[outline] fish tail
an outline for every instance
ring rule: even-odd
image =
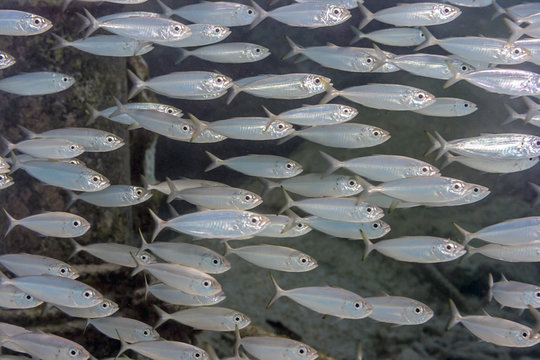
[[[490,273],[489,272],[488,279],[488,283],[489,287],[488,294],[488,302],[491,302],[493,297],[493,293],[492,291],[494,283],[492,274]]]
[[[426,40],[414,49],[414,51],[418,51],[437,44],[441,41],[435,37],[426,27],[422,26],[420,29],[424,35]]]
[[[87,329],[90,324],[91,319],[89,318],[87,319],[86,320],[85,325],[83,329],[83,335],[84,335]],[[47,306],[50,303],[46,303]]]
[[[279,210],[278,215],[279,215],[291,207],[294,206],[294,201],[288,194],[283,186],[281,186],[281,189],[284,195],[286,202],[286,204]]]
[[[140,228],[138,229],[141,240],[141,246],[139,250],[139,252],[143,251],[148,249],[149,245],[147,241],[146,241],[142,232]]]
[[[38,135],[30,130],[26,128],[21,125],[18,125],[19,128],[27,138],[32,139],[38,138]]]
[[[374,249],[374,245],[367,236],[363,230],[360,230],[361,235],[364,242],[365,248],[364,254],[362,260],[364,261],[367,257]]]
[[[374,14],[369,10],[359,1],[358,2],[358,9],[359,7],[361,13],[364,17],[358,26],[358,30],[360,30],[363,28],[374,19]]]
[[[440,159],[448,150],[448,144],[446,140],[436,131],[434,131],[434,133],[436,140],[439,144],[439,151],[435,159],[436,160]]]
[[[144,268],[145,264],[143,263],[130,251],[130,255],[133,259],[135,261],[136,265],[135,269],[131,272],[131,275],[132,277],[140,272],[144,270]]]
[[[174,218],[180,216],[176,209],[170,204],[168,204],[169,211]]]
[[[5,238],[11,230],[16,226],[19,224],[19,220],[16,219],[10,215],[7,211],[8,210],[3,209],[3,210],[7,217],[9,222],[8,227],[4,235]]]
[[[252,6],[255,10],[257,15],[250,25],[250,29],[252,29],[258,25],[261,22],[268,16],[268,12],[258,5],[255,1],[251,0],[250,1]]]
[[[270,277],[274,286],[275,292],[275,294],[266,305],[266,309],[270,308],[271,305],[277,300],[281,297],[284,296],[285,290],[284,290],[280,287],[275,279],[272,274],[273,273],[270,273]]]
[[[86,18],[88,22],[88,25],[84,38],[86,38],[95,32],[95,31],[101,27],[101,23],[97,20],[95,18],[87,9],[84,9],[84,11]]]
[[[285,34],[285,38],[291,48],[290,52],[289,52],[281,58],[281,60],[285,60],[291,57],[298,55],[304,49],[295,43],[286,35]]]
[[[444,156],[445,158],[445,160],[441,166],[440,169],[441,170],[443,169],[452,163],[456,160],[456,156],[453,155],[447,152]]]
[[[232,85],[231,90],[228,98],[226,104],[229,105],[236,96],[241,92],[242,92],[242,87],[239,86],[235,84]]]
[[[329,85],[327,89],[326,94],[320,102],[320,104],[325,104],[329,102],[336,97],[340,95],[341,95],[341,91],[335,89],[333,86]]]
[[[326,153],[322,151],[319,151],[321,155],[328,163],[328,167],[324,174],[321,175],[321,179],[326,177],[328,176],[338,169],[343,167],[343,162],[340,161],[334,158]]]
[[[449,299],[450,308],[451,312],[451,316],[452,316],[448,323],[446,327],[446,331],[447,331],[460,322],[462,318],[453,300]]]
[[[262,106],[262,107],[266,114],[269,120],[268,121],[265,127],[264,131],[266,131],[270,126],[273,122],[279,119],[279,117],[271,112],[263,105]]]
[[[194,129],[192,137],[191,136],[190,142],[193,142],[197,137],[199,135],[207,128],[208,128],[208,124],[207,123],[200,120],[192,114],[188,112],[188,115],[194,126]]]
[[[274,189],[279,187],[281,185],[277,182],[274,182],[269,180],[265,178],[260,178],[259,176],[258,180],[265,186],[265,188],[262,194],[263,197],[267,195],[269,193]]]
[[[536,198],[534,203],[533,206],[534,207],[540,204],[540,186],[531,182],[529,182],[529,185],[532,187],[536,194]]]
[[[223,165],[225,161],[212,154],[208,151],[206,151],[206,153],[209,157],[211,161],[211,163],[205,170],[205,172],[207,172],[216,168]]]
[[[507,118],[501,125],[505,125],[510,123],[518,119],[522,118],[522,116],[516,112],[513,108],[506,104],[503,104],[508,112],[509,114],[509,116]],[[525,123],[527,122],[527,118],[525,117],[523,117],[523,119]]]
[[[225,246],[225,251],[224,256],[227,256],[233,253],[235,249],[230,246],[227,240],[223,240],[222,242]]]
[[[129,78],[133,85],[128,95],[128,100],[132,98],[138,94],[143,90],[146,89],[146,83],[143,81],[135,74],[130,70],[128,68],[127,73]]]
[[[176,199],[178,197],[179,193],[178,189],[176,187],[172,181],[169,177],[166,177],[167,184],[170,190],[170,191],[169,195],[167,199],[167,203],[169,203]]]
[[[191,56],[192,54],[192,52],[182,48],[178,48],[177,50],[178,52],[178,56],[176,60],[175,61],[175,65],[179,64],[187,58]]]
[[[152,237],[151,242],[153,242],[157,236],[163,229],[167,227],[167,222],[161,219],[150,209],[148,209],[151,215],[155,222],[156,227],[154,230]]]
[[[457,223],[453,222],[452,223],[457,230],[464,236],[463,244],[465,247],[470,241],[473,237],[474,235],[458,225]]]
[[[118,360],[118,357],[130,348],[128,343],[126,343],[124,339],[122,337],[117,329],[115,329],[117,336],[121,343],[121,347],[118,353],[115,358],[115,360]]]
[[[84,246],[83,246],[78,243],[72,238],[70,238],[70,241],[74,249],[68,258],[68,260],[75,256],[79,252],[84,250]]]
[[[375,53],[375,61],[370,71],[371,72],[373,72],[379,69],[387,63],[389,62],[389,59],[387,55],[375,44],[373,44],[373,46]]]
[[[147,278],[146,274],[143,274],[145,286],[144,300],[146,303],[149,291],[149,287]]]
[[[79,198],[77,194],[76,194],[72,191],[66,189],[67,195],[68,193],[69,198],[68,205],[67,203],[66,210],[68,210]]]
[[[351,45],[361,40],[361,39],[366,37],[364,33],[363,33],[357,28],[351,25],[350,27],[352,31],[353,31],[355,35],[351,40],[349,43],[349,45]]]
[[[82,23],[80,27],[78,28],[76,33],[78,34],[85,30],[89,25],[90,27],[90,22],[85,16],[80,13],[77,12],[76,15],[78,16]]]
[[[523,119],[526,124],[538,113],[540,109],[540,105],[531,99],[527,97],[523,97],[523,101],[524,101],[528,108],[528,112],[526,114],[525,118]]]
[[[437,139],[430,133],[426,130],[424,132],[428,138],[432,145],[432,146],[425,151],[423,155],[424,157],[441,148],[441,145]]]
[[[239,329],[238,324],[235,324],[235,354],[239,354],[239,350],[241,345],[241,338]]]
[[[288,209],[285,212],[290,219],[286,225],[283,228],[280,233],[282,234],[293,228],[295,224],[302,221],[302,219],[295,213],[292,210]]]
[[[1,139],[5,147],[5,149],[2,154],[3,157],[5,157],[8,153],[14,149],[15,145],[5,138],[6,137],[1,136]]]
[[[446,81],[443,86],[443,88],[447,88],[462,80],[463,80],[463,78],[464,74],[459,72],[450,61],[446,60],[445,62],[451,74],[451,78]]]
[[[73,0],[64,0],[62,6],[62,12],[64,12],[71,2]]]
[[[11,161],[11,165],[10,174],[21,168],[21,163],[17,157],[13,152],[11,152],[10,157]]]
[[[505,9],[498,4],[496,0],[492,0],[492,4],[495,10],[495,12],[492,17],[491,19],[492,21],[502,15],[507,13]]]
[[[510,30],[511,34],[507,41],[507,44],[511,44],[515,41],[519,39],[524,33],[524,28],[521,27],[517,24],[508,18],[504,18],[504,21],[509,30]]]
[[[102,113],[92,106],[90,105],[88,105],[88,109],[90,113],[90,116],[86,123],[86,126],[92,125],[95,121],[95,120],[101,116],[102,116]]]
[[[10,280],[1,270],[0,273],[0,284],[2,285],[6,285],[9,281]]]
[[[376,190],[375,186],[374,186],[368,182],[363,178],[359,176],[355,177],[357,181],[362,187],[362,191],[358,197],[357,198],[357,204],[363,201],[371,193],[376,192]]]
[[[70,42],[69,42],[61,37],[53,33],[50,34],[56,39],[57,43],[53,48],[52,46],[52,50],[55,50],[64,48],[70,46]]]
[[[169,18],[170,17],[173,15],[173,10],[169,7],[165,5],[162,1],[158,0],[157,1],[157,2],[161,9],[164,16]]]
[[[166,312],[162,309],[158,307],[158,306],[154,304],[153,306],[154,310],[158,313],[159,317],[158,321],[156,323],[153,328],[154,329],[158,328],[161,325],[170,319],[172,319],[171,318],[170,314]]]

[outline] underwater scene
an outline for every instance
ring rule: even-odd
[[[0,273],[0,359],[86,360],[90,358],[211,360],[228,359],[291,360],[540,359],[540,216],[540,168],[536,165],[540,155],[540,2],[513,0],[454,0],[426,2],[406,0],[274,0],[270,1],[134,0],[1,0],[0,5],[0,131],[3,141],[0,163]]]

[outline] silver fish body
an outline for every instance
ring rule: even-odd
[[[84,308],[75,308],[58,305],[54,305],[57,309],[72,317],[88,319],[93,318],[101,318],[110,316],[115,313],[119,310],[118,304],[113,301],[104,298],[99,304],[90,307]]]
[[[346,124],[324,125],[311,127],[301,130],[297,130],[292,134],[307,140],[323,145],[332,147],[354,149],[370,147],[379,145],[389,140],[391,136],[389,132],[380,128],[374,126],[355,123],[344,123]]]
[[[445,164],[449,164],[453,162],[458,162],[469,167],[488,173],[498,173],[502,174],[522,171],[531,168],[537,164],[540,158],[536,157],[533,157],[521,159],[503,159],[481,158],[473,158],[465,156],[455,156],[448,153],[445,154],[446,160]]]
[[[114,134],[97,129],[89,128],[68,127],[51,130],[36,134],[25,129],[25,131],[31,138],[46,139],[66,139],[82,146],[85,152],[104,152],[116,150],[124,145],[123,139]]]
[[[380,297],[366,297],[365,299],[373,308],[373,312],[368,316],[376,321],[390,323],[398,325],[417,325],[422,324],[430,320],[433,315],[433,311],[426,305],[416,300],[404,297],[394,296],[384,296]]]
[[[85,151],[84,147],[77,143],[58,136],[54,138],[40,139],[33,139],[25,140],[15,144],[9,143],[4,138],[4,142],[7,142],[7,148],[4,155],[13,150],[17,150],[36,158],[43,158],[56,160],[61,159],[69,159],[80,155]]]
[[[144,42],[134,39],[132,39],[117,35],[99,35],[71,41],[64,40],[53,33],[53,35],[59,42],[55,49],[70,47],[92,54],[100,56],[121,57],[127,57],[143,55],[153,50],[152,44],[148,42]]]
[[[336,5],[319,2],[308,2],[304,3],[295,3],[277,8],[259,16],[259,21],[266,16],[273,18],[273,19],[291,26],[302,27],[315,28],[338,25],[348,20],[351,16],[350,12],[345,8]]]
[[[193,295],[161,283],[148,286],[147,291],[160,300],[174,305],[195,306],[209,306],[214,305],[226,299],[226,296],[221,292],[211,296],[199,295]]]
[[[469,7],[484,7],[492,5],[493,1],[491,0],[445,0],[442,2],[447,2],[458,6]]]
[[[221,2],[217,2],[199,3],[187,5],[177,9],[166,12],[167,17],[173,14],[195,23],[210,23],[223,26],[241,26],[250,24],[258,17],[258,11],[252,7],[242,4],[230,2]]]
[[[101,191],[76,194],[71,194],[72,198],[72,201],[81,200],[94,205],[102,207],[119,207],[132,206],[146,201],[151,198],[152,193],[141,187],[126,185],[112,185]]]
[[[359,4],[359,8],[365,17],[359,25],[360,29],[367,25],[370,21],[374,19],[378,21],[396,26],[426,26],[444,24],[452,21],[461,15],[461,10],[454,6],[437,3],[424,2],[422,3],[402,4],[392,7],[383,9],[373,14],[367,9],[363,5]]]
[[[352,28],[356,35],[350,43],[353,43],[363,38],[366,38],[374,42],[392,46],[412,46],[419,45],[426,40],[424,33],[420,29],[405,27],[384,29],[373,31],[369,33],[362,33],[356,28],[352,27]]]
[[[286,216],[282,215],[274,215],[266,214],[265,216],[270,219],[270,224],[261,231],[254,236],[260,237],[283,238],[297,237],[302,236],[310,232],[312,229],[301,219],[297,221]],[[294,222],[294,226],[290,227],[290,222]]]
[[[134,268],[138,265],[130,254],[133,254],[140,261],[146,264],[156,263],[156,260],[154,256],[145,251],[139,251],[139,249],[135,247],[123,244],[113,243],[96,243],[84,246],[79,244],[73,240],[71,242],[74,248],[74,249],[70,257],[72,257],[79,252],[84,251],[106,262],[122,266]]]
[[[489,292],[488,297],[490,302],[494,298],[502,306],[521,309],[527,309],[529,305],[535,308],[540,308],[540,286],[532,284],[515,281],[508,281],[503,274],[501,280],[498,282],[494,282],[491,274],[489,274]]]
[[[16,335],[3,340],[3,344],[14,345],[26,353],[44,360],[86,360],[91,356],[85,348],[78,344],[70,340],[52,334],[33,332],[29,332]]]
[[[439,98],[436,98],[434,103],[422,109],[416,110],[414,112],[424,115],[430,116],[447,117],[455,117],[466,116],[474,112],[478,109],[477,105],[469,101],[461,99],[455,98],[448,98],[443,97]]]
[[[16,62],[15,58],[9,54],[3,51],[0,51],[0,70],[5,69],[15,64]]]
[[[11,309],[24,309],[37,307],[43,303],[43,301],[38,299],[27,293],[11,285],[0,285],[0,308]],[[4,329],[0,328],[0,333],[4,333]]]
[[[177,117],[181,117],[183,114],[182,110],[169,105],[154,103],[129,103],[121,105],[128,111],[124,112],[120,110],[120,114],[113,115],[119,111],[118,106],[109,107],[99,112],[90,106],[91,116],[87,124],[93,123],[100,115],[108,119],[122,124],[129,125],[131,129],[136,129],[136,121],[129,114],[130,110],[152,110],[177,116]]]
[[[261,360],[313,360],[318,358],[318,354],[316,350],[301,342],[282,337],[260,336],[252,336],[250,337],[245,337],[240,340],[240,345],[250,354]]]
[[[464,246],[471,240],[477,238],[492,243],[503,245],[525,245],[533,243],[540,243],[540,217],[536,216],[512,219],[511,219],[492,225],[486,227],[476,232],[469,232],[454,223],[454,225],[464,237]]]
[[[173,358],[179,360],[190,360],[194,359],[201,360],[209,360],[208,354],[203,350],[195,346],[185,343],[175,341],[161,340],[156,340],[152,341],[138,342],[130,344],[123,343],[123,345],[118,355],[122,354],[125,350],[132,350],[138,353],[155,360],[167,360]]]
[[[235,210],[248,210],[258,206],[262,203],[262,198],[258,195],[249,191],[231,187],[211,186],[209,187],[197,187],[183,190],[173,194],[177,199],[181,199],[206,209],[224,210],[228,209]]]
[[[186,47],[210,45],[221,41],[228,37],[231,33],[230,29],[225,26],[209,24],[191,24],[187,25],[191,32],[190,36],[184,39],[176,41],[171,41],[159,43],[159,45],[170,47],[176,47],[181,48]]]
[[[72,86],[75,82],[74,78],[65,74],[50,72],[34,72],[30,73],[22,74],[0,79],[0,90],[13,94],[20,95],[43,95],[61,92]]]
[[[148,130],[172,139],[183,141],[187,141],[193,138],[195,132],[195,128],[191,120],[186,120],[174,115],[153,110],[129,110],[128,115],[134,119],[137,124]]]
[[[362,239],[362,231],[368,239],[376,239],[384,236],[392,230],[388,224],[381,220],[371,221],[373,222],[355,223],[330,220],[315,216],[309,216],[309,217],[301,219],[314,229],[329,235],[337,237],[358,240]]]
[[[537,65],[540,65],[540,39],[536,39],[532,38],[533,39],[529,39],[519,40],[515,42],[515,45],[525,48],[531,52],[531,56],[529,60],[528,61]]]
[[[0,11],[0,35],[25,36],[35,35],[43,33],[49,30],[53,25],[50,20],[38,15],[16,10],[4,10],[6,9]]]
[[[536,262],[540,261],[540,243],[535,243],[523,245],[515,245],[509,246],[492,243],[484,246],[473,248],[475,247],[468,246],[468,254],[471,255],[478,253],[490,258],[507,262]]]
[[[351,0],[295,0],[295,2],[300,3],[311,2],[315,2],[332,4],[349,9],[353,9],[357,7],[359,2],[363,4],[364,0],[355,1]]]
[[[268,126],[269,121],[268,118],[262,117],[236,117],[228,119],[215,121],[208,123],[208,128],[231,139],[248,140],[272,140],[282,138],[294,132],[292,125],[281,120],[275,120]]]
[[[188,51],[184,49],[184,56],[194,56],[204,60],[219,63],[247,63],[259,61],[264,59],[270,55],[270,50],[263,46],[251,43],[229,42],[230,43],[225,43],[207,46]]]
[[[286,190],[307,197],[345,197],[355,195],[362,191],[362,187],[353,176],[336,175],[323,177],[322,179],[320,174],[304,174],[292,178],[274,182],[264,179],[263,181],[269,190],[276,188],[282,187]]]
[[[94,326],[98,330],[107,336],[119,340],[118,333],[125,342],[130,343],[153,341],[159,339],[159,333],[149,325],[134,319],[123,317],[109,317],[105,318],[88,319],[88,323]]]
[[[292,124],[303,126],[331,125],[346,122],[353,119],[358,115],[358,111],[350,106],[335,104],[324,104],[320,105],[305,105],[301,107],[283,112],[278,115],[273,115],[277,118]],[[267,114],[270,112],[265,109]]]
[[[248,326],[252,321],[244,314],[232,309],[220,307],[200,307],[182,310],[170,314],[155,306],[154,307],[160,316],[160,318],[155,326],[156,328],[168,320],[173,320],[185,325],[192,327],[199,330],[220,331],[234,331],[236,326],[237,328],[242,329]]]
[[[171,181],[178,192],[188,189],[200,187],[207,187],[214,186],[223,187],[227,187],[228,185],[218,182],[200,179],[180,178],[182,179],[172,180]],[[156,190],[164,194],[169,195],[171,191],[167,181],[156,184],[148,184],[147,187],[148,190]]]
[[[461,79],[466,81],[489,92],[514,96],[540,96],[540,74],[533,72],[523,70],[511,69],[490,69],[477,71],[466,74],[458,74],[457,79]]]
[[[34,215],[21,219],[15,219],[4,210],[9,220],[9,226],[6,232],[6,236],[15,226],[19,225],[38,233],[44,236],[48,236],[64,238],[69,238],[81,236],[89,230],[91,225],[86,219],[74,214],[63,212],[47,212],[40,214]]]
[[[48,275],[64,277],[76,279],[80,276],[77,270],[62,261],[47,257],[23,253],[17,254],[8,254],[0,255],[0,264],[11,272],[17,276],[38,275]]]
[[[415,75],[438,79],[448,80],[453,76],[447,64],[449,62],[457,69],[460,74],[466,74],[477,70],[471,65],[447,56],[428,54],[411,54],[407,55],[396,56],[390,59],[389,62],[403,70]]]
[[[4,158],[0,157],[0,174],[9,173],[10,171],[10,164]]]
[[[217,167],[224,165],[230,168],[246,175],[269,178],[288,178],[293,177],[301,173],[303,170],[302,166],[298,163],[292,160],[283,157],[271,155],[251,155],[235,157],[224,160],[218,158],[207,151],[206,153],[213,162],[204,171],[209,171]]]

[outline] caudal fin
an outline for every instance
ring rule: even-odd
[[[435,159],[436,160],[440,159],[448,150],[448,142],[436,131],[434,131],[434,133],[437,143],[438,141],[439,146],[438,150],[439,150]],[[435,142],[434,145],[435,147]]]
[[[506,104],[503,104],[509,114],[505,121],[500,125],[505,125],[510,123],[518,119],[522,119],[525,121],[526,117],[521,114],[517,113],[513,108]]]
[[[167,203],[169,203],[176,199],[178,196],[179,192],[175,185],[169,177],[166,177],[167,184],[169,188],[170,192],[167,199]]]
[[[255,27],[267,17],[268,17],[268,12],[258,5],[255,1],[251,0],[250,0],[252,6],[255,10],[257,15],[256,16],[250,25],[250,29],[252,29]]]
[[[52,49],[53,50],[61,49],[67,47],[71,45],[71,43],[59,36],[53,33],[50,34],[56,39],[57,43]]]
[[[331,174],[338,169],[343,167],[343,162],[340,161],[336,159],[322,151],[319,151],[321,155],[328,163],[328,167],[324,174],[321,175],[321,178],[324,178]]]
[[[421,44],[414,49],[414,51],[418,51],[425,48],[435,45],[436,45],[441,41],[438,39],[433,35],[432,35],[426,27],[420,27],[420,29],[424,35],[426,40]]]
[[[153,233],[151,241],[153,242],[157,236],[163,229],[167,227],[167,221],[165,221],[161,219],[150,209],[148,209],[151,215],[155,222],[155,226],[156,226]]]
[[[160,308],[156,305],[154,304],[153,306],[154,310],[158,313],[159,317],[158,321],[156,323],[153,328],[154,329],[158,328],[161,325],[170,319],[171,319],[171,315]]]
[[[461,322],[462,318],[453,300],[449,298],[449,302],[451,313],[451,318],[448,323],[446,327],[447,331],[460,322]]]
[[[272,297],[268,303],[267,302],[266,309],[267,309],[277,300],[281,297],[284,296],[285,290],[282,289],[278,284],[272,274],[273,273],[270,273],[270,277],[274,286],[275,292],[274,296]]]
[[[289,45],[291,49],[288,53],[281,58],[281,60],[285,60],[292,57],[297,55],[301,53],[303,49],[303,48],[299,46],[295,43],[286,35],[285,34],[285,38]]]
[[[359,1],[358,3],[358,7],[360,11],[363,16],[363,18],[358,27],[358,30],[361,30],[363,28],[374,19],[374,14],[369,10]]]
[[[326,93],[326,94],[320,102],[320,104],[325,104],[329,102],[336,97],[341,95],[341,91],[337,90],[332,86],[328,86]]]
[[[278,215],[279,215],[291,207],[294,206],[295,202],[288,194],[284,188],[285,187],[281,186],[282,191],[284,195],[286,202],[286,204],[279,210]]]
[[[265,188],[262,194],[263,197],[267,195],[269,193],[274,189],[280,187],[281,185],[280,183],[271,181],[265,178],[258,178],[258,179],[265,187]]]
[[[463,245],[465,246],[474,238],[474,234],[469,232],[463,228],[458,225],[457,223],[453,222],[452,221],[453,226],[462,234],[464,238],[463,241]]]
[[[363,33],[357,28],[351,25],[350,27],[352,31],[353,31],[355,35],[351,40],[349,43],[349,45],[351,45],[357,42],[366,37],[364,33]]]
[[[157,2],[161,9],[164,16],[169,18],[170,17],[173,15],[173,10],[169,7],[165,5],[162,1],[158,0],[157,1]]]
[[[451,74],[451,78],[447,80],[443,86],[443,88],[447,88],[464,79],[465,74],[458,71],[458,70],[450,61],[446,60],[445,62]]]
[[[358,197],[357,198],[357,204],[363,201],[372,193],[377,192],[377,191],[376,187],[368,182],[363,178],[357,175],[356,179],[358,183],[362,186],[362,191]]]
[[[138,94],[143,90],[146,89],[146,83],[143,81],[135,74],[130,70],[128,68],[127,73],[129,78],[133,85],[132,86],[128,95],[128,100],[132,98]]]
[[[365,248],[364,254],[362,260],[364,261],[367,257],[374,249],[374,245],[367,236],[363,230],[360,230],[361,235],[364,242]]]
[[[225,251],[224,256],[227,256],[233,253],[235,249],[230,246],[227,240],[223,240],[222,242],[225,246]]]
[[[90,12],[86,9],[84,9],[84,11],[88,24],[87,30],[85,34],[84,38],[86,38],[92,34],[98,29],[101,27],[101,23],[96,20]]]
[[[5,156],[15,148],[15,145],[5,138],[6,137],[1,136],[0,138],[2,141],[5,147],[4,151],[3,151],[1,156],[5,157]]]
[[[11,230],[16,226],[18,225],[19,221],[10,215],[7,211],[8,210],[3,209],[8,219],[8,227],[4,235],[5,238]]]
[[[224,160],[223,160],[212,154],[208,151],[205,151],[206,155],[207,154],[211,161],[211,163],[205,170],[205,172],[207,172],[216,168],[220,166],[224,165]]]
[[[119,356],[125,352],[126,351],[130,349],[130,345],[127,343],[125,341],[122,337],[117,329],[115,329],[117,336],[121,343],[121,347],[118,353],[115,358],[115,360],[118,360]]]
[[[242,92],[242,87],[235,84],[233,84],[233,85],[230,89],[230,93],[227,99],[226,104],[229,105],[236,96],[241,92]]]
[[[531,99],[527,97],[522,97],[523,101],[524,101],[528,108],[528,111],[525,116],[524,121],[526,123],[530,122],[531,119],[536,115],[540,114],[540,105]]]
[[[268,129],[273,122],[279,119],[279,117],[271,112],[263,105],[262,107],[266,114],[268,118],[268,121],[265,127],[264,131],[268,130]]]
[[[519,39],[522,35],[523,36],[526,30],[508,18],[504,18],[504,21],[509,30],[510,30],[511,34],[507,41],[508,45]]]
[[[84,250],[85,248],[85,247],[76,242],[73,238],[70,238],[70,241],[74,249],[73,250],[68,259],[68,260],[75,256],[78,253]]]
[[[492,291],[494,283],[493,277],[491,273],[489,273],[488,278],[488,283],[489,287],[488,294],[488,302],[491,302],[493,297],[493,293]]]

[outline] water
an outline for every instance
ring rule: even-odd
[[[536,264],[504,263],[477,255],[460,262],[431,265],[402,263],[375,253],[362,262],[363,246],[360,242],[334,238],[314,231],[303,237],[287,240],[258,239],[232,243],[233,247],[258,243],[270,243],[294,247],[318,259],[319,267],[308,273],[273,273],[283,288],[324,285],[340,286],[367,297],[386,293],[414,298],[425,303],[435,311],[434,317],[424,325],[395,327],[370,320],[337,320],[323,317],[287,299],[280,299],[267,311],[264,306],[274,293],[267,270],[260,269],[233,255],[231,271],[216,276],[228,297],[221,305],[245,312],[257,328],[299,339],[335,359],[355,359],[357,343],[361,343],[364,359],[531,359],[540,357],[539,348],[511,349],[480,342],[461,325],[445,333],[444,328],[449,318],[448,297],[453,297],[463,314],[481,314],[483,308],[493,315],[532,325],[532,316],[486,303],[488,273],[504,273],[508,279],[539,284],[540,272]],[[229,140],[214,144],[188,144],[160,137],[156,146],[156,179],[186,177],[213,180],[262,193],[264,187],[256,180],[223,167],[204,173],[209,161],[204,153],[205,149],[222,158],[251,154],[274,154],[289,157],[303,164],[305,173],[325,171],[327,165],[318,152],[324,151],[339,159],[376,154],[396,154],[422,159],[429,142],[423,132],[435,130],[448,140],[487,133],[508,132],[539,134],[538,129],[518,121],[502,127],[507,115],[503,104],[509,104],[521,113],[526,109],[523,103],[505,96],[488,93],[465,82],[443,89],[443,81],[414,76],[403,71],[389,74],[349,73],[325,68],[309,60],[298,63],[279,60],[288,50],[285,34],[304,47],[333,43],[345,47],[353,36],[349,26],[359,24],[359,10],[354,8],[352,19],[339,26],[309,30],[289,27],[267,18],[254,29],[236,28],[226,41],[253,42],[269,48],[273,54],[263,61],[249,64],[215,64],[191,57],[176,65],[177,54],[174,49],[159,47],[144,57],[151,77],[175,71],[201,70],[218,71],[235,79],[267,73],[274,74],[301,72],[320,74],[331,78],[336,89],[376,82],[416,86],[439,96],[463,98],[476,103],[480,109],[469,116],[458,118],[434,118],[408,112],[392,112],[366,108],[341,98],[332,102],[353,105],[361,112],[354,122],[376,125],[391,132],[392,139],[377,147],[354,150],[328,148],[296,138],[283,144]],[[36,132],[62,126],[85,126],[87,103],[100,109],[113,105],[112,95],[126,99],[125,60],[98,57],[71,49],[51,51],[54,41],[49,34],[26,38],[0,37],[0,47],[16,57],[18,64],[2,74],[51,69],[76,75],[78,81],[73,88],[61,94],[25,98],[2,94],[0,98],[1,134],[13,141],[22,138],[15,126],[20,123]],[[431,235],[461,240],[452,222],[472,231],[509,218],[537,215],[538,211],[531,206],[536,196],[527,182],[539,182],[539,168],[507,175],[485,174],[453,163],[442,171],[444,175],[487,186],[492,193],[479,203],[460,207],[399,209],[383,218],[393,227],[387,238],[409,235]],[[142,276],[130,277],[127,269],[112,269],[91,256],[78,255],[70,261],[85,272],[81,278],[121,305],[118,314],[154,324],[157,317],[150,304],[160,303],[152,297],[144,301]],[[84,243],[115,241],[138,245],[137,227],[149,234],[154,228],[146,209],[149,205],[166,218],[170,216],[164,203],[155,195],[152,202],[127,210],[104,210],[79,202],[70,211],[84,216],[93,223],[92,231],[80,240]],[[140,184],[144,151],[153,137],[146,130],[135,130],[128,135],[124,128],[101,118],[95,126],[130,139],[130,144],[113,153],[84,155],[90,166],[106,175],[114,183]],[[81,343],[97,358],[115,355],[120,345],[89,327],[83,335],[84,321],[70,318],[55,311],[42,315],[39,310],[0,311],[0,320],[49,331]],[[206,122],[237,116],[264,116],[261,104],[276,113],[307,104],[317,104],[321,96],[298,101],[268,100],[241,93],[227,106],[225,97],[211,101],[185,101],[156,96],[157,101],[176,106]],[[2,205],[18,218],[46,210],[62,211],[67,201],[64,192],[39,184],[24,173],[15,173],[16,185],[0,194]],[[101,5],[73,3],[63,15],[47,1],[5,1],[1,7],[23,9],[44,15],[55,23],[54,33],[75,39],[80,20],[74,15],[86,6],[95,17],[119,11],[160,11],[154,2],[136,6]],[[436,37],[479,35],[490,37],[506,37],[508,33],[501,19],[490,21],[493,8],[464,9],[461,16],[451,23],[429,28]],[[71,249],[67,241],[41,238],[19,228],[2,241],[3,252],[32,252],[67,260]],[[220,356],[231,355],[234,339],[232,334],[193,331],[176,323],[168,322],[158,330],[164,338],[202,345],[207,341],[213,345]],[[282,194],[276,190],[265,197],[263,205],[255,210],[260,213],[275,213],[283,204]],[[366,5],[373,11],[392,6],[396,1],[367,1]],[[224,248],[217,239],[196,242],[222,252]],[[363,30],[367,32],[389,27],[374,20]],[[178,201],[173,205],[181,213],[192,211],[193,206]],[[412,48],[380,47],[400,54],[413,53]],[[176,235],[166,230],[158,240],[177,239]],[[537,66],[527,63],[517,68],[538,72]],[[422,52],[444,54],[439,47],[430,47]],[[357,46],[371,47],[371,41],[364,39]],[[168,1],[167,5],[177,7],[187,3]],[[431,156],[426,160],[440,167]],[[507,7],[515,2],[500,2]]]

